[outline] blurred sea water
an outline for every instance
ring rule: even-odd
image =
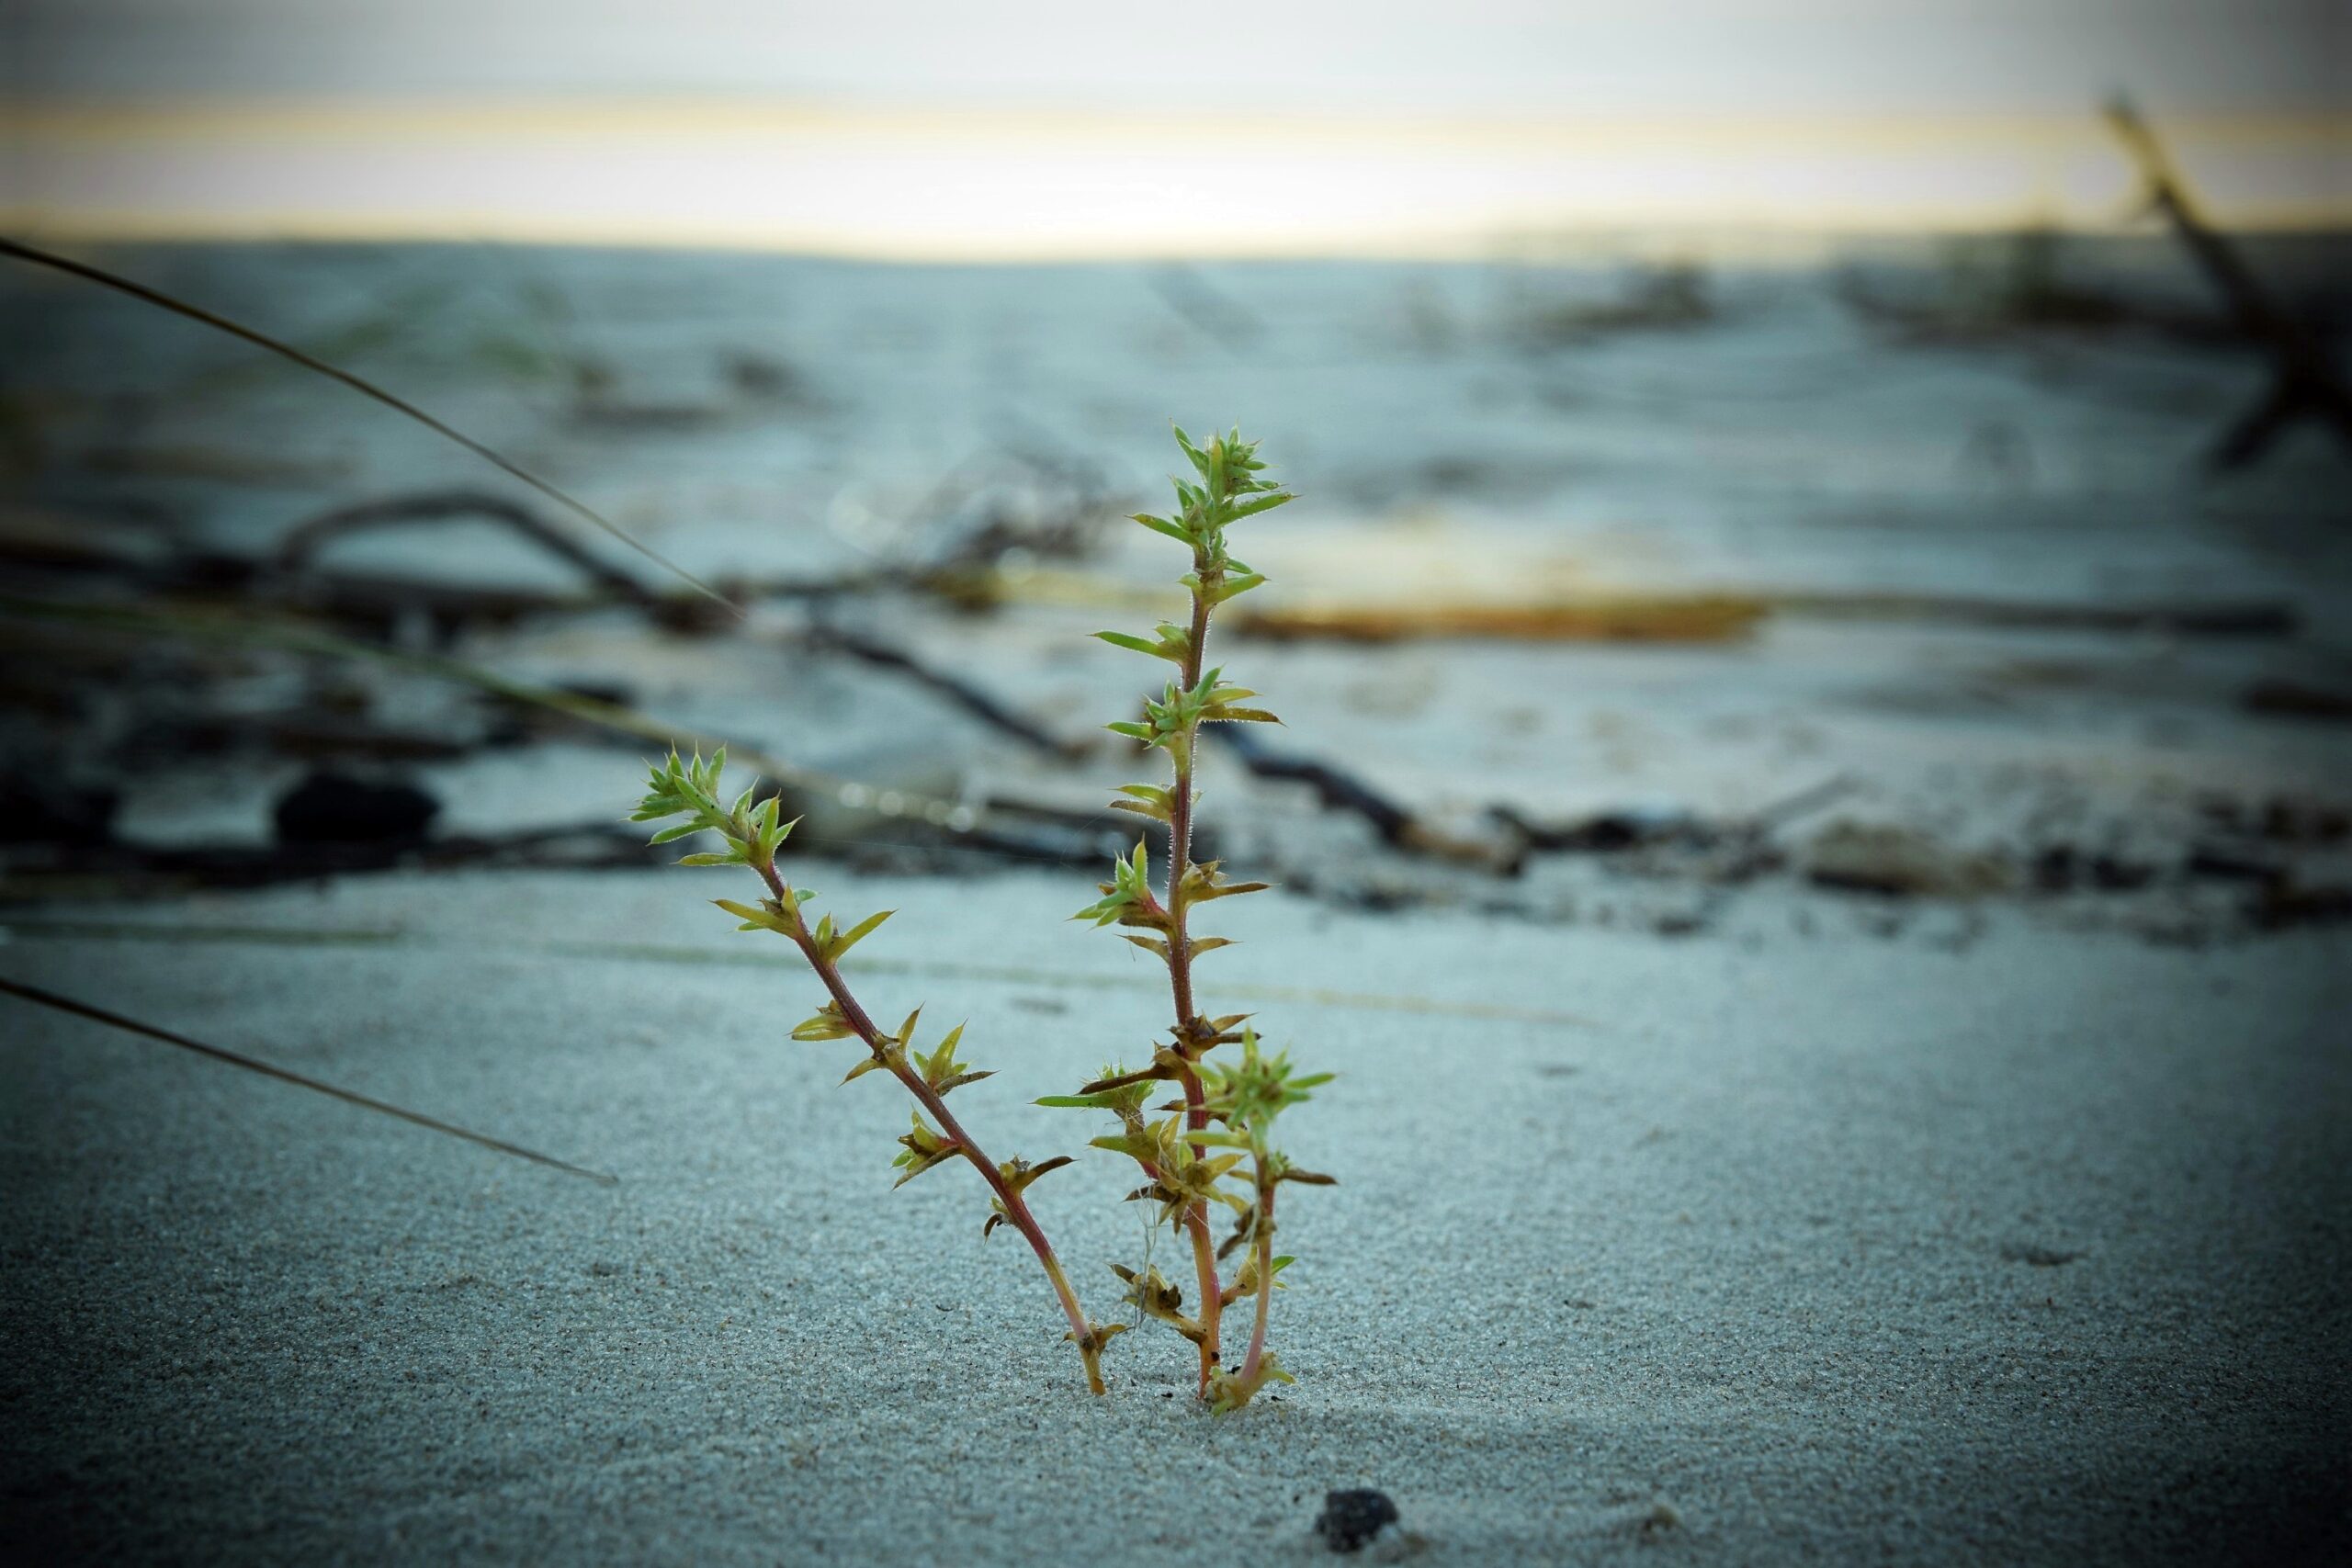
[[[2327,795],[2348,759],[2339,726],[2257,712],[2251,693],[2341,688],[2352,551],[2346,455],[2319,425],[2295,427],[2252,469],[2216,476],[2201,456],[2268,385],[2265,356],[2234,341],[2170,242],[2024,236],[1853,243],[1815,263],[1738,264],[1635,245],[1520,251],[1482,260],[910,265],[729,253],[436,245],[114,245],[96,258],[371,377],[566,486],[703,578],[816,584],[937,558],[993,536],[998,608],[982,614],[902,593],[771,604],[752,623],[769,639],[835,621],[980,685],[1049,732],[1076,735],[1130,704],[1138,673],[1086,634],[1149,619],[1174,570],[1159,540],[1118,520],[1165,497],[1170,424],[1244,427],[1303,497],[1235,547],[1272,581],[1251,604],[1283,607],[1555,603],[1602,594],[1736,596],[1813,605],[1722,643],[1227,642],[1290,724],[1283,746],[1345,765],[1430,820],[1476,838],[1498,805],[1540,819],[1623,807],[1738,815],[1845,777],[1862,813],[2029,858],[2055,834],[2185,853],[2210,803]],[[0,275],[13,515],[141,547],[266,558],[299,523],[336,506],[503,482],[471,458],[358,399],[222,338],[85,285],[21,269]],[[1113,759],[1077,768],[1022,748],[904,677],[751,643],[683,643],[616,611],[462,636],[455,650],[513,674],[616,685],[645,709],[880,785],[1094,812]],[[461,830],[602,818],[635,781],[626,749],[475,756],[424,769]],[[573,589],[576,570],[484,523],[378,530],[329,547],[326,569],[464,585]],[[280,762],[187,779],[134,774],[127,821],[160,840],[254,832],[291,773]],[[1292,873],[1363,831],[1295,786],[1241,781],[1219,762],[1211,812]],[[2344,243],[2278,237],[2248,251],[2282,296],[2324,323]],[[2147,604],[2255,608],[2274,630],[2217,638],[2064,620]],[[1533,874],[1454,894],[1557,913],[1574,898]],[[420,697],[378,696],[440,734],[459,721]],[[2041,616],[2005,626],[1935,609],[1988,602]],[[649,568],[591,535],[583,545],[628,572]]]

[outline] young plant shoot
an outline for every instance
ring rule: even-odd
[[[1272,1256],[1274,1186],[1282,1180],[1329,1181],[1288,1166],[1266,1141],[1275,1114],[1329,1075],[1290,1079],[1286,1057],[1261,1058],[1243,1014],[1205,1017],[1196,1002],[1193,962],[1228,941],[1193,933],[1191,916],[1200,903],[1265,889],[1266,883],[1231,881],[1217,863],[1192,859],[1196,750],[1202,725],[1217,722],[1278,723],[1272,713],[1244,705],[1258,694],[1226,682],[1220,667],[1204,667],[1216,607],[1266,581],[1227,551],[1227,528],[1294,499],[1263,474],[1266,466],[1237,430],[1199,447],[1179,428],[1174,434],[1198,481],[1174,479],[1178,505],[1170,516],[1138,513],[1133,520],[1190,549],[1188,619],[1157,625],[1150,638],[1109,630],[1096,635],[1106,643],[1176,665],[1159,697],[1144,699],[1141,719],[1114,722],[1108,728],[1167,755],[1170,783],[1125,784],[1113,807],[1167,825],[1169,848],[1161,894],[1154,897],[1147,840],[1114,866],[1100,900],[1077,917],[1129,929],[1125,939],[1160,957],[1170,975],[1173,1020],[1170,1040],[1155,1043],[1148,1068],[1108,1074],[1072,1097],[1040,1103],[1084,1103],[1154,1079],[1175,1083],[1182,1096],[1163,1120],[1148,1123],[1136,1099],[1103,1106],[1121,1115],[1122,1131],[1092,1144],[1133,1156],[1148,1180],[1135,1196],[1154,1198],[1191,1240],[1198,1296],[1195,1314],[1183,1314],[1182,1292],[1153,1270],[1139,1279],[1121,1269],[1137,1310],[1170,1323],[1199,1349],[1199,1390],[1219,1411],[1239,1408],[1269,1380],[1289,1381],[1264,1345],[1267,1313],[1281,1262]],[[1253,1333],[1239,1368],[1227,1366],[1222,1331],[1223,1310],[1245,1293],[1255,1299]],[[1212,1202],[1235,1211],[1237,1226],[1220,1249],[1208,1226]],[[1233,1043],[1243,1044],[1243,1065],[1227,1074],[1207,1064],[1208,1053]],[[1230,1285],[1218,1278],[1220,1258],[1245,1245],[1250,1248]]]
[[[1167,861],[1156,889],[1147,840],[1114,865],[1101,898],[1076,918],[1127,929],[1125,939],[1159,955],[1170,973],[1173,1024],[1141,1070],[1109,1067],[1073,1095],[1048,1097],[1037,1104],[1111,1112],[1119,1128],[1091,1145],[1135,1159],[1146,1181],[1127,1197],[1157,1203],[1159,1221],[1179,1226],[1192,1246],[1198,1301],[1188,1314],[1183,1292],[1158,1273],[1113,1265],[1138,1313],[1169,1324],[1198,1348],[1198,1393],[1219,1414],[1241,1408],[1269,1381],[1291,1382],[1266,1344],[1271,1298],[1288,1258],[1274,1255],[1275,1192],[1283,1182],[1328,1184],[1331,1179],[1293,1167],[1271,1142],[1275,1118],[1330,1075],[1294,1076],[1285,1054],[1265,1055],[1243,1014],[1205,1017],[1195,1002],[1193,961],[1228,942],[1192,932],[1195,906],[1267,886],[1227,878],[1217,863],[1192,860],[1195,750],[1202,726],[1218,722],[1277,722],[1203,659],[1215,608],[1265,581],[1226,551],[1229,525],[1289,502],[1238,431],[1197,447],[1180,429],[1175,434],[1198,479],[1174,481],[1179,505],[1170,517],[1138,514],[1135,521],[1190,548],[1188,621],[1159,625],[1153,638],[1104,631],[1103,641],[1173,663],[1181,673],[1143,703],[1142,718],[1108,727],[1168,757],[1170,783],[1125,784],[1114,806],[1166,826]],[[992,1193],[982,1235],[1008,1224],[1027,1241],[1053,1288],[1092,1393],[1105,1392],[1100,1359],[1111,1338],[1129,1325],[1091,1320],[1024,1196],[1030,1185],[1070,1158],[993,1160],[945,1105],[951,1090],[989,1075],[957,1059],[961,1025],[924,1053],[916,1043],[920,1007],[894,1032],[879,1030],[842,976],[841,958],[889,918],[887,910],[840,930],[829,913],[809,923],[810,889],[793,887],[775,863],[792,824],[779,821],[775,796],[754,802],[752,789],[721,805],[722,750],[707,760],[672,755],[656,767],[633,821],[662,824],[654,844],[715,832],[724,847],[686,854],[680,864],[748,867],[766,888],[757,904],[716,900],[748,931],[774,931],[793,942],[824,987],[827,999],[791,1036],[810,1043],[854,1038],[866,1052],[842,1081],[884,1071],[915,1099],[911,1130],[899,1137],[899,1184],[959,1158],[973,1167]],[[1237,1366],[1226,1356],[1225,1311],[1246,1298],[1252,1303],[1247,1348]],[[1209,1227],[1212,1204],[1231,1212],[1234,1225],[1221,1245]],[[1149,1107],[1155,1082],[1175,1085],[1179,1098]],[[1229,1282],[1219,1268],[1237,1250],[1243,1255]],[[1211,1060],[1213,1051],[1238,1044],[1238,1061]]]

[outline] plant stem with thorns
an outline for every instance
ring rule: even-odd
[[[839,967],[840,957],[889,918],[887,910],[840,931],[828,915],[812,930],[802,909],[808,890],[793,888],[775,869],[775,853],[793,825],[780,822],[775,795],[753,804],[749,789],[729,808],[719,806],[717,790],[725,758],[723,748],[708,761],[683,762],[674,751],[656,769],[635,820],[660,821],[683,815],[687,820],[656,833],[657,844],[707,830],[718,832],[727,845],[722,852],[688,854],[682,864],[745,864],[761,878],[770,895],[756,907],[722,899],[716,902],[742,921],[741,929],[772,931],[792,941],[821,982],[830,998],[819,1013],[793,1030],[796,1040],[856,1038],[870,1054],[845,1077],[844,1083],[879,1067],[897,1078],[922,1107],[896,1163],[908,1168],[899,1184],[957,1156],[970,1163],[991,1190],[993,1213],[982,1234],[1006,1222],[1027,1240],[1050,1281],[1080,1352],[1090,1393],[1104,1393],[1100,1352],[1124,1325],[1094,1325],[1087,1317],[1068,1276],[1023,1194],[1027,1184],[1069,1161],[1062,1157],[1034,1167],[1020,1159],[1001,1164],[988,1157],[944,1101],[952,1089],[990,1075],[968,1070],[954,1057],[962,1027],[951,1032],[928,1056],[910,1051],[920,1009],[894,1033],[882,1031],[853,993]]]
[[[935,1120],[944,1134],[989,1185],[1012,1224],[1030,1245],[1051,1283],[1071,1328],[1070,1338],[1079,1346],[1091,1393],[1101,1394],[1107,1391],[1099,1368],[1102,1345],[1048,1240],[1023,1197],[962,1126],[941,1095],[912,1069],[894,1038],[884,1036],[850,990],[838,967],[817,945],[795,901],[791,906],[790,934],[855,1034]],[[754,866],[770,888],[772,898],[782,906],[791,894],[770,862]]]
[[[1211,1101],[1204,1059],[1216,1047],[1246,1039],[1235,1030],[1245,1015],[1209,1019],[1197,1007],[1193,961],[1227,941],[1193,936],[1190,918],[1197,902],[1262,889],[1264,884],[1230,882],[1193,854],[1197,746],[1202,725],[1214,722],[1279,722],[1268,712],[1240,705],[1255,693],[1227,684],[1204,657],[1215,607],[1265,581],[1226,550],[1227,527],[1290,502],[1237,431],[1197,446],[1180,428],[1175,436],[1200,481],[1175,480],[1179,509],[1169,517],[1137,513],[1134,521],[1190,547],[1188,621],[1158,625],[1152,638],[1114,632],[1097,633],[1105,642],[1174,663],[1181,673],[1157,700],[1146,698],[1141,720],[1113,723],[1112,729],[1170,753],[1170,785],[1126,784],[1113,807],[1164,822],[1169,827],[1169,863],[1161,892],[1154,890],[1144,843],[1116,865],[1102,899],[1079,917],[1153,933],[1125,939],[1162,956],[1169,973],[1175,1018],[1169,1044],[1154,1047],[1152,1068],[1131,1074],[1112,1071],[1061,1104],[1100,1103],[1102,1093],[1127,1083],[1153,1078],[1174,1082],[1181,1093],[1181,1123],[1147,1129],[1136,1107],[1119,1105],[1123,1133],[1094,1143],[1131,1154],[1151,1182],[1140,1194],[1157,1198],[1192,1240],[1200,1304],[1196,1317],[1182,1314],[1181,1297],[1155,1275],[1139,1280],[1127,1272],[1131,1302],[1176,1325],[1199,1349],[1199,1391],[1225,1408],[1238,1407],[1259,1385],[1271,1265],[1254,1270],[1262,1291],[1248,1378],[1236,1380],[1223,1363],[1221,1321],[1233,1293],[1220,1278],[1207,1216],[1213,1200],[1251,1213],[1251,1205],[1216,1186],[1243,1156],[1210,1151],[1238,1146],[1231,1122]]]

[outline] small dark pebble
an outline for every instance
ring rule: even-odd
[[[1385,1526],[1397,1522],[1400,1516],[1395,1504],[1384,1492],[1369,1489],[1327,1491],[1324,1506],[1315,1523],[1315,1529],[1334,1553],[1351,1553],[1363,1549]]]
[[[372,843],[419,838],[440,809],[438,799],[420,789],[402,784],[372,784],[332,772],[313,773],[277,802],[274,812],[277,839],[281,843]]]
[[[2006,1261],[2024,1263],[2033,1267],[2047,1268],[2061,1266],[2075,1260],[2085,1255],[2079,1250],[2062,1250],[2028,1243],[2010,1243],[2000,1247],[2000,1256]]]

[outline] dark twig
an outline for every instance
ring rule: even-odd
[[[580,1166],[331,1084],[85,1003],[13,980],[0,978],[0,991],[30,1002],[162,1042],[238,1068],[267,1077],[491,1149],[607,1185],[618,1185],[617,1176]]]
[[[1367,821],[1384,842],[1395,849],[1499,869],[1507,868],[1510,856],[1504,848],[1441,832],[1359,777],[1320,759],[1273,750],[1239,727],[1221,726],[1204,732],[1227,747],[1254,776],[1307,784],[1324,807],[1353,814]]]
[[[1527,852],[1613,854],[1674,845],[1694,851],[1728,850],[1731,855],[1719,873],[1724,879],[1742,879],[1769,863],[1770,837],[1787,824],[1828,807],[1860,786],[1852,775],[1839,773],[1737,818],[1710,819],[1683,811],[1606,810],[1565,822],[1540,822],[1508,803],[1489,807],[1487,814],[1513,833]]]
[[[561,715],[590,726],[667,746],[715,746],[717,739],[683,726],[666,723],[626,705],[573,692],[519,680],[463,660],[401,650],[341,637],[276,617],[59,601],[0,592],[0,615],[148,635],[274,649],[376,663],[475,687],[516,703]],[[772,781],[835,794],[854,782],[798,765],[739,744],[735,752]],[[930,819],[935,812],[943,818],[955,804],[901,790],[903,811]]]
[[[1092,738],[1070,739],[1057,737],[973,682],[922,660],[903,649],[839,626],[820,623],[809,629],[806,640],[817,649],[842,652],[866,663],[902,673],[975,716],[1039,751],[1066,761],[1094,750]]]
[[[594,695],[514,679],[475,663],[333,636],[275,615],[68,602],[0,593],[0,623],[12,617],[142,636],[261,648],[375,664],[479,689],[528,710],[548,713],[608,734],[668,746],[713,748],[720,739]],[[1064,812],[1046,805],[992,797],[970,806],[909,788],[881,786],[799,766],[736,740],[729,743],[735,754],[806,800],[818,797],[879,817],[886,830],[909,833],[895,845],[927,855],[984,855],[1063,864],[1073,855],[1099,852],[1102,814]],[[130,871],[226,879],[247,875],[277,880],[379,867],[368,852],[354,853],[348,864],[287,868],[285,857],[201,850],[142,851]],[[434,840],[401,853],[447,856],[450,864],[538,846],[534,840]],[[802,840],[825,842],[843,852],[893,844],[877,832],[830,840],[819,824]],[[579,830],[559,829],[543,835],[548,840],[577,838]]]
[[[1277,752],[1265,747],[1247,731],[1234,727],[1223,727],[1206,732],[1223,744],[1257,777],[1306,784],[1324,807],[1350,812],[1365,819],[1386,844],[1402,849],[1416,820],[1411,813],[1362,780],[1316,758]]]
[[[457,517],[480,516],[498,524],[580,570],[599,585],[638,605],[652,605],[660,597],[635,578],[594,556],[521,503],[486,492],[457,490],[391,497],[339,507],[312,516],[295,525],[280,542],[277,562],[281,570],[304,570],[319,548],[330,540],[365,530],[402,524],[442,521]]]
[[[2229,241],[2204,220],[2178,171],[2129,99],[2118,98],[2109,105],[2106,117],[2135,161],[2145,182],[2148,204],[2170,221],[2191,257],[2226,303],[2241,333],[2269,352],[2274,379],[2262,400],[2233,423],[2207,455],[2208,466],[2218,470],[2236,469],[2254,463],[2286,427],[2302,416],[2325,422],[2346,445],[2352,445],[2352,395],[2330,365],[2316,334],[2301,325],[2279,305]]]

